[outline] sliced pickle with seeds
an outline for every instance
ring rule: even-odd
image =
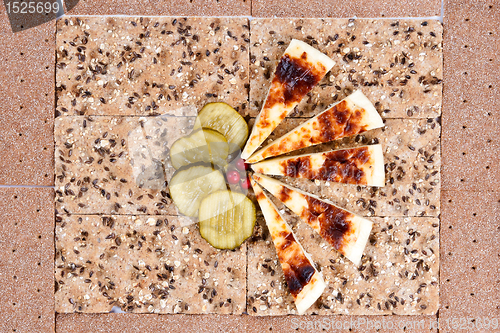
[[[170,159],[173,167],[177,169],[190,164],[200,162],[212,163],[216,165],[225,165],[229,152],[229,146],[224,135],[214,130],[207,128],[204,128],[193,131],[190,135],[181,138],[174,142],[170,150]]]
[[[181,213],[187,216],[193,217],[197,216],[201,201],[209,194],[227,188],[223,174],[218,170],[214,170],[211,166],[198,164],[193,165],[179,169],[173,176],[169,184],[170,192],[172,199]]]
[[[201,236],[206,240],[214,247],[220,249],[234,249],[240,246],[246,239],[252,235],[254,229],[256,218],[256,209],[252,201],[242,193],[226,190],[214,192],[202,200],[199,211],[199,226]]]
[[[209,128],[217,131],[224,135],[229,143],[233,143],[233,145],[230,144],[230,153],[243,148],[248,136],[248,126],[244,118],[233,108],[224,102],[207,103],[201,110],[195,123],[195,128],[200,127]]]

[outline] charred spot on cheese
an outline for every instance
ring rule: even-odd
[[[260,192],[256,193],[256,198],[257,200],[261,200],[265,198],[265,196],[263,192]]]
[[[278,236],[281,238],[285,239],[284,240],[279,246],[279,247],[281,251],[285,251],[289,246],[296,242],[295,238],[294,238],[293,234],[287,231],[281,231]]]
[[[312,223],[312,220],[317,220],[320,225],[320,235],[337,250],[341,250],[345,244],[345,240],[348,235],[354,232],[351,227],[351,223],[349,223],[349,218],[353,217],[353,214],[322,201],[306,195],[306,199],[308,204],[308,212],[309,216],[305,217],[307,222],[308,221]]]
[[[291,190],[288,187],[284,186],[281,189],[280,193],[276,196],[283,202],[287,202],[290,197]]]
[[[340,182],[335,178],[340,178],[341,182],[352,184],[359,184],[362,180],[365,175],[364,171],[358,168],[356,159],[349,159],[348,153],[344,151],[337,152],[333,152],[327,156],[322,168],[320,168],[317,178],[322,179],[326,179],[331,181],[335,181]],[[362,148],[366,153],[367,149]]]
[[[287,106],[300,101],[303,97],[308,92],[320,81],[327,69],[321,64],[317,64],[318,68],[312,65],[307,60],[307,53],[303,52],[300,58],[291,57],[287,54],[284,55],[277,66],[271,86],[271,90],[275,89],[281,92],[280,94],[270,94],[264,106],[265,109],[270,108],[277,103],[282,103]]]
[[[288,287],[291,294],[295,297],[301,292],[304,286],[308,284],[315,272],[315,268],[310,265],[308,261],[303,261],[296,260],[291,264],[289,263],[282,266],[283,270]]]
[[[365,172],[357,166],[368,163],[370,156],[369,151],[367,147],[356,148],[334,151],[324,154],[325,158],[322,167],[314,172],[311,167],[311,156],[304,156],[280,162],[286,176],[321,180],[351,184],[366,184]]]
[[[291,160],[286,161],[286,160],[280,163],[284,169],[284,173],[286,176],[293,177],[299,177],[304,175],[308,175],[310,172],[311,167],[310,164],[310,157],[298,157],[298,158]]]
[[[289,290],[294,297],[298,295],[303,288],[308,284],[315,272],[315,268],[310,263],[308,259],[300,249],[293,233],[284,231],[279,234],[285,240],[279,246],[280,249],[279,254],[279,260],[283,263],[282,267]]]
[[[321,135],[313,141],[314,144],[332,141],[342,137],[350,136],[364,132],[367,130],[365,125],[360,124],[363,118],[363,112],[359,108],[354,111],[350,110],[346,101],[342,101],[317,117],[319,130]]]

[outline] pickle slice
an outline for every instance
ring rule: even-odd
[[[210,193],[227,188],[223,174],[219,170],[214,170],[211,166],[201,165],[193,165],[189,167],[179,169],[173,176],[169,184],[171,197],[179,210],[182,214],[192,217],[196,217],[202,200],[204,198]]]
[[[214,247],[220,249],[234,249],[240,246],[246,239],[252,235],[254,229],[256,218],[256,210],[252,201],[242,193],[225,190],[212,193],[202,200],[199,211],[199,226],[201,236],[206,240]]]
[[[229,143],[233,143],[233,145],[230,144],[230,153],[232,153],[238,149],[242,149],[248,137],[248,125],[242,116],[233,108],[224,102],[207,103],[200,111],[194,128],[201,127],[210,128],[219,132],[225,136]]]
[[[224,135],[214,130],[207,128],[196,130],[189,135],[181,138],[174,142],[170,150],[170,159],[173,167],[177,169],[190,164],[200,162],[212,163],[218,165],[225,165],[229,152],[229,146]]]

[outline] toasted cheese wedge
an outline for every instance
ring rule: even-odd
[[[316,49],[301,41],[293,39],[290,43],[276,68],[270,87],[268,94],[263,104],[261,111],[257,117],[246,145],[243,150],[241,157],[246,160],[264,141],[278,125],[295,107],[303,98],[324,76],[334,66],[334,61],[327,56]]]
[[[304,313],[322,294],[326,286],[322,276],[315,268],[309,254],[306,252],[298,241],[289,225],[287,224],[275,205],[273,204],[255,181],[251,180],[251,183],[262,211],[273,242],[290,292],[294,299],[299,314]]]
[[[324,239],[334,248],[358,266],[372,228],[372,222],[346,210],[340,208],[325,200],[321,199],[315,195],[309,194],[285,184],[279,181],[260,174],[254,174],[253,177],[255,181],[284,203],[289,209],[295,213],[306,223],[310,226]]]
[[[377,186],[381,187],[385,185],[385,178],[383,152],[380,144],[365,146],[354,148],[330,151],[321,153],[307,154],[289,157],[280,157],[262,161],[252,165],[251,168],[258,173],[272,175],[279,175],[292,177],[327,181],[350,184]]]
[[[361,91],[358,90],[341,101],[332,105],[328,109],[295,128],[280,138],[267,145],[247,159],[247,163],[254,163],[267,158],[284,154],[288,152],[331,141],[345,137],[355,135],[373,129],[381,127],[384,125],[380,116],[372,104]]]

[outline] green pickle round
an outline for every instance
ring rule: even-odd
[[[199,227],[201,235],[207,241],[214,247],[220,249],[234,249],[240,246],[246,239],[252,235],[254,229],[256,218],[256,209],[252,201],[242,193],[225,190],[221,190],[210,194],[202,200],[199,210]]]

